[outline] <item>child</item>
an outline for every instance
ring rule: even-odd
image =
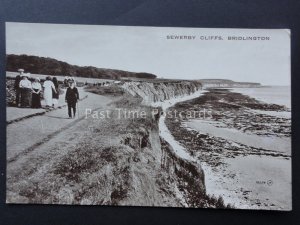
[[[79,94],[78,90],[75,86],[75,84],[74,82],[70,82],[70,87],[68,87],[66,92],[65,99],[66,103],[67,101],[68,107],[68,112],[69,118],[72,118],[72,108],[73,110],[73,116],[75,119],[76,110],[76,106],[77,102],[79,99]]]

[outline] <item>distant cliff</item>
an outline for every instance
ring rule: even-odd
[[[11,54],[7,56],[6,71],[14,72],[21,68],[25,70],[25,72],[29,72],[33,74],[39,74],[68,76],[70,75],[80,77],[96,78],[109,79],[132,78],[141,78],[152,79],[156,78],[156,75],[148,73],[138,73],[119,70],[111,69],[98,68],[90,66],[81,67],[75,65],[71,65],[65,62],[59,61],[55,59],[35,56],[23,55],[15,55]]]
[[[262,85],[260,83],[246,82],[236,82],[231,80],[225,79],[200,79],[202,80],[197,80],[202,83],[203,88],[222,88],[226,87],[230,88],[235,87],[245,87],[243,88],[250,87],[258,87]]]

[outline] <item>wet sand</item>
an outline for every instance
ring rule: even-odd
[[[239,208],[249,209],[249,202],[251,208],[260,209],[290,209],[291,189],[291,160],[277,157],[249,155],[247,156],[238,156],[234,158],[230,158],[224,157],[223,164],[216,168],[210,166],[205,163],[200,163],[205,172],[207,193],[211,195],[222,196],[225,202],[234,205]],[[189,129],[197,130],[197,132],[204,133],[229,140],[235,143],[241,143],[250,146],[268,150],[281,151],[291,155],[291,138],[267,137],[263,137],[253,134],[242,133],[233,129],[217,126],[212,122],[195,120],[183,124]]]
[[[250,146],[257,148],[262,148],[266,150],[270,150],[284,152],[291,155],[291,138],[289,137],[262,136],[255,134],[245,132],[241,132],[237,129],[229,128],[221,122],[217,122],[212,120],[191,120],[191,121],[183,123],[183,126],[198,131],[198,132],[225,139],[235,142]]]
[[[250,155],[248,156],[241,156],[233,158],[228,158],[224,160],[225,165],[215,169],[203,162],[201,165],[205,172],[206,177],[205,181],[207,194],[211,195],[222,196],[225,203],[233,204],[237,208],[248,209],[287,210],[291,210],[291,192],[292,188],[291,179],[291,160],[285,160],[280,158],[261,156]]]

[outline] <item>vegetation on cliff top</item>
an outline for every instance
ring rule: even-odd
[[[21,68],[30,73],[35,74],[42,74],[67,76],[68,75],[92,78],[112,79],[129,78],[144,78],[152,79],[156,78],[156,75],[148,73],[142,72],[138,73],[119,70],[111,69],[99,68],[91,66],[81,66],[71,65],[65,62],[54,59],[53,58],[24,55],[19,55],[9,54],[7,56],[6,71],[16,71]]]

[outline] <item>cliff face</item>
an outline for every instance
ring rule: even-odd
[[[148,104],[157,102],[161,102],[183,96],[190,95],[197,91],[208,88],[239,88],[260,87],[260,83],[242,82],[235,82],[231,80],[219,79],[202,79],[204,80],[190,81],[166,81],[162,82],[156,81],[157,82],[149,81],[145,82],[137,81],[124,82],[122,86],[127,92],[134,96],[140,96],[143,100],[142,104]]]
[[[142,103],[147,104],[151,103],[160,102],[181,96],[189,95],[197,91],[202,89],[202,85],[200,82],[190,81],[182,81],[180,82],[163,82],[159,83],[151,82],[125,82],[122,87],[132,95],[135,96],[139,96],[143,99]]]
[[[156,206],[189,207],[203,207],[208,205],[204,181],[204,175],[203,171],[200,167],[193,163],[178,157],[170,145],[159,136],[158,128],[156,124],[151,128],[144,125],[146,124],[140,124],[140,127],[132,128],[123,138],[121,144],[127,146],[133,153],[129,164],[128,185],[127,187],[128,191],[125,197],[119,200],[117,204],[126,205]]]
[[[135,126],[132,131],[128,130],[127,134],[123,139],[122,143],[134,149],[143,149],[136,152],[137,163],[135,165],[148,162],[142,166],[139,166],[138,172],[135,172],[133,180],[138,181],[133,183],[133,190],[135,190],[125,202],[134,202],[140,205],[172,206],[195,207],[204,207],[210,204],[205,188],[204,173],[200,166],[187,160],[181,158],[175,153],[173,148],[160,134],[157,118],[152,121],[152,126],[144,126],[145,122]],[[163,82],[159,83],[143,82],[130,82],[124,83],[122,87],[129,93],[142,99],[142,103],[148,105],[152,103],[165,101],[184,96],[190,95],[202,89],[202,85],[198,82],[181,81],[179,82]],[[145,183],[148,187],[141,188],[135,184]],[[151,108],[150,105],[145,107]],[[148,174],[154,174],[151,176]]]

